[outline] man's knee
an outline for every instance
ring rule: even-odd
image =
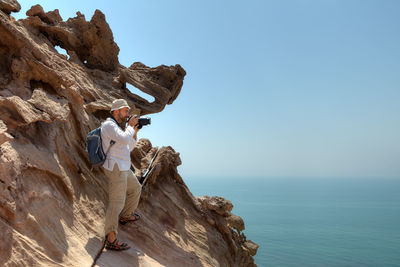
[[[126,189],[120,189],[118,190],[112,190],[112,192],[109,192],[109,203],[112,203],[117,205],[125,202],[126,194],[125,196]]]
[[[141,189],[142,187],[135,175],[134,175],[132,171],[128,176],[128,190],[132,192],[141,192]]]

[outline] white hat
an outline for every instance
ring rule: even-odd
[[[118,110],[126,107],[130,108],[125,99],[117,99],[112,102],[112,104],[111,111]]]

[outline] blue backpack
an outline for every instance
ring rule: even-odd
[[[94,167],[103,165],[106,159],[107,154],[112,146],[113,145],[115,144],[115,141],[111,140],[110,145],[108,149],[105,154],[102,145],[101,131],[101,127],[99,127],[89,132],[86,138],[87,149],[89,156],[90,162]]]

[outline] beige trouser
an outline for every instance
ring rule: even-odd
[[[138,205],[140,197],[141,191],[141,186],[137,179],[132,170],[124,171],[120,171],[116,162],[112,172],[104,168],[103,169],[106,175],[109,179],[109,200],[106,215],[104,234],[105,236],[113,230],[117,234],[119,220],[120,216],[122,217],[126,217],[130,215],[134,212]]]

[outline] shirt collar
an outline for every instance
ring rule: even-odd
[[[111,115],[109,118],[112,120],[123,130],[122,126],[121,126],[115,118]]]

